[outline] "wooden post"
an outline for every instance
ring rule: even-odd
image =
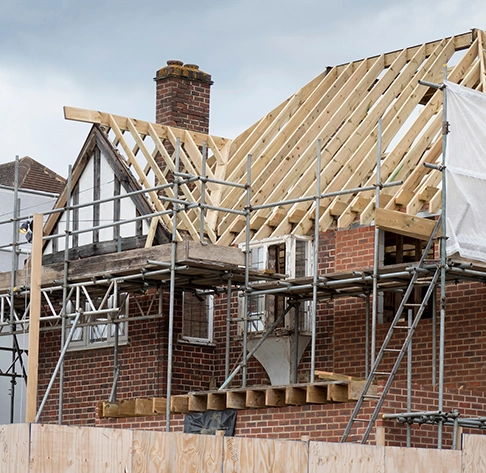
[[[39,340],[40,320],[41,294],[42,250],[43,224],[43,218],[41,214],[35,214],[33,218],[32,231],[33,235],[32,244],[32,251],[30,260],[31,268],[30,301],[29,328],[28,361],[28,373],[26,403],[26,422],[34,422],[36,417],[37,405],[38,369]]]

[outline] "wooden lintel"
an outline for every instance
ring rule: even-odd
[[[265,402],[266,406],[274,407],[278,407],[285,406],[285,388],[268,388],[265,393]]]
[[[376,210],[375,219],[375,223],[376,227],[382,230],[388,231],[422,240],[429,240],[435,226],[435,221],[396,211],[381,209],[382,208]]]
[[[214,393],[208,393],[207,400],[207,410],[222,410],[226,409],[226,393],[218,393],[212,392]]]
[[[227,394],[226,407],[232,409],[245,409],[246,407],[246,393],[244,392],[228,392]]]
[[[294,387],[290,386],[285,389],[285,403],[289,405],[306,405],[306,388]]]
[[[251,408],[260,408],[265,407],[265,391],[255,390],[250,390],[246,392],[246,407]]]
[[[201,394],[197,393],[199,394],[189,394],[188,399],[189,399],[188,403],[188,407],[189,411],[202,412],[206,411],[208,406],[208,394]]]

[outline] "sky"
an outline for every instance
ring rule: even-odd
[[[229,138],[235,137],[323,71],[327,67],[466,32],[474,28],[486,29],[486,2],[482,0],[444,0],[437,2],[418,0],[49,0],[0,0],[0,164],[28,155],[66,177],[68,166],[74,162],[90,129],[89,124],[64,120],[63,109],[65,105],[101,111],[149,121],[155,121],[155,73],[171,59],[199,65],[200,69],[212,75],[210,133]]]

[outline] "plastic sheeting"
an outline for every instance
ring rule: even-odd
[[[447,119],[451,128],[447,137],[446,158],[446,200],[447,234],[448,238],[446,248],[447,256],[458,255],[465,258],[486,262],[486,212],[486,188],[486,94],[449,82],[445,80],[447,99]]]
[[[214,435],[219,430],[223,430],[225,436],[234,436],[235,425],[236,421],[236,411],[234,410],[228,409],[223,411],[209,411],[186,414],[184,420],[184,433],[188,433]]]

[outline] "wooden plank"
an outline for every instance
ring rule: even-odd
[[[153,408],[153,400],[151,399],[144,399],[138,398],[136,399],[135,400],[135,416],[150,416],[154,415]]]
[[[121,417],[119,411],[119,403],[117,402],[101,402],[99,403],[98,404],[98,414],[100,418],[114,418]]]
[[[39,342],[41,307],[41,286],[42,256],[43,216],[40,214],[34,214],[33,218],[32,229],[33,234],[31,259],[30,300],[29,322],[28,361],[28,372],[26,400],[26,422],[34,422],[36,418],[37,408],[38,372]]]
[[[347,443],[310,442],[309,449],[309,473],[326,473],[330,472],[349,473],[384,473],[384,447],[371,446],[367,445],[359,445]],[[401,471],[415,471],[406,469]]]
[[[104,112],[90,110],[67,106],[63,106],[65,120],[70,120],[90,123],[95,124],[100,124],[109,127],[111,126],[109,117],[112,116],[118,127],[124,131],[128,131],[127,122],[127,117],[114,115]],[[167,130],[170,129],[177,135],[182,137],[185,130],[136,119],[132,120],[138,132],[143,135],[147,135],[149,125],[152,125],[156,131],[158,136],[162,138],[167,138]],[[193,140],[201,147],[203,142],[208,140],[208,135],[203,133],[192,131],[190,133]],[[211,135],[214,142],[220,148],[224,147],[231,139]]]
[[[463,457],[462,469],[462,473],[482,473],[486,472],[486,457],[484,453],[486,450],[486,436],[480,435],[464,435],[463,440],[462,459]]]
[[[325,386],[313,385],[309,385],[306,389],[306,402],[308,403],[323,404],[328,402],[327,392],[329,387]]]
[[[263,390],[248,390],[246,393],[246,407],[251,408],[262,408],[266,406],[265,403],[265,391]]]
[[[189,405],[189,399],[187,395],[174,395],[176,396],[171,396],[171,409],[170,409],[172,413],[185,413],[189,412],[188,403]]]
[[[223,437],[207,435],[172,433],[136,430],[133,435],[133,473],[190,473],[194,472],[215,473],[221,473],[221,467],[223,451]]]
[[[461,472],[461,452],[460,450],[413,448],[385,447],[385,473],[391,473],[407,471],[414,472],[448,473],[457,472]],[[479,455],[474,459],[479,462],[475,464],[475,469],[480,461]],[[478,470],[474,469],[470,471],[486,471],[483,469]],[[465,473],[464,469],[461,473]]]
[[[222,410],[226,409],[226,393],[216,393],[212,392],[214,393],[208,393],[207,400],[207,410]]]
[[[380,208],[376,210],[375,221],[376,227],[382,230],[388,231],[422,240],[429,240],[436,223],[435,221],[396,211],[393,211]]]
[[[294,387],[290,386],[285,389],[285,403],[288,405],[306,405],[306,389],[304,388]]]
[[[71,261],[69,266],[68,277],[70,281],[77,281],[117,274],[133,274],[151,266],[147,264],[147,260],[169,263],[171,259],[171,244],[165,244],[152,247],[127,250],[120,253],[113,254],[108,258],[104,255],[93,256],[77,260]],[[206,263],[210,266],[215,263],[236,267],[244,265],[244,254],[240,249],[233,247],[223,247],[215,245],[203,245],[196,241],[185,241],[177,243],[177,263],[182,264],[187,261]],[[51,286],[53,281],[63,279],[63,263],[54,263],[42,266],[42,286]],[[8,290],[10,286],[5,286],[10,280],[10,273],[1,273],[9,276],[0,278],[0,290]],[[16,272],[18,280],[24,281],[27,274],[30,274],[30,269],[21,269]]]
[[[276,473],[280,472],[291,473],[301,473],[307,471],[308,461],[308,446],[306,442],[285,440],[259,439],[236,437],[224,437],[224,447],[223,472],[252,473]]]
[[[334,402],[349,402],[348,393],[348,384],[332,384],[328,386],[328,393],[327,391],[328,400]]]
[[[316,369],[315,374],[321,379],[332,381],[361,381],[364,379],[362,378],[354,377],[338,373],[318,370],[317,371]]]
[[[30,424],[11,424],[9,425],[0,425],[0,471],[7,473],[27,473],[31,470],[29,462],[30,458]]]
[[[188,407],[189,411],[202,412],[207,411],[208,401],[208,394],[193,393],[188,395]]]
[[[266,406],[275,407],[285,406],[285,388],[268,388],[265,392],[265,402]]]
[[[166,413],[167,399],[165,398],[153,398],[152,401],[152,410],[154,414],[165,415]]]
[[[112,471],[132,473],[132,457],[131,453],[133,441],[132,431],[127,429],[112,429],[97,427],[78,427],[31,424],[31,473],[60,472],[91,472]]]
[[[135,417],[137,416],[136,411],[136,404],[135,399],[127,399],[119,401],[119,417]]]

